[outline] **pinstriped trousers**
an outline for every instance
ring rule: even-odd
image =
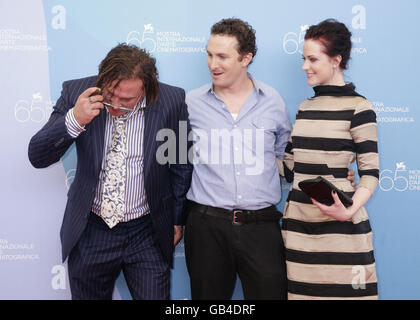
[[[170,269],[168,264],[163,258],[152,230],[151,219],[149,214],[143,217],[127,222],[121,222],[111,229],[105,223],[97,214],[91,213],[86,228],[77,244],[70,254],[68,264],[70,286],[73,300],[111,300],[116,280],[122,270],[130,292],[133,299],[149,299],[160,300],[169,299],[170,291]]]

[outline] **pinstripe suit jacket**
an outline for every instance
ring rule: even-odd
[[[72,143],[76,141],[77,157],[77,167],[74,180],[68,192],[68,198],[60,233],[62,246],[62,258],[64,262],[82,234],[86,226],[93,202],[103,158],[104,138],[106,115],[105,109],[85,127],[86,131],[81,133],[75,140],[68,134],[65,123],[65,117],[68,110],[74,106],[80,94],[86,89],[95,85],[96,76],[63,82],[62,94],[56,104],[50,118],[43,128],[31,138],[28,150],[29,160],[35,168],[44,168],[60,160]],[[188,121],[188,113],[185,101],[185,93],[183,89],[159,83],[159,100],[145,109],[144,150],[144,184],[153,227],[158,239],[160,248],[164,257],[172,267],[173,259],[173,225],[183,225],[182,213],[185,205],[185,196],[190,186],[192,170],[192,164],[183,164],[161,165],[156,160],[156,151],[161,142],[156,141],[156,133],[163,128],[172,129],[177,136],[177,157],[179,153],[178,135],[179,121]]]

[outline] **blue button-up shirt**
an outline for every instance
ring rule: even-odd
[[[254,89],[245,104],[241,109],[236,119],[229,112],[225,104],[214,92],[211,83],[205,85],[188,93],[186,99],[190,120],[195,142],[193,150],[194,164],[191,187],[187,195],[188,199],[204,205],[228,209],[238,209],[257,210],[278,203],[281,199],[281,192],[280,179],[275,158],[282,158],[291,130],[289,118],[283,99],[275,89],[254,79],[248,74],[254,85]]]

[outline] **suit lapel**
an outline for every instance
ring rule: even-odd
[[[161,119],[159,110],[160,104],[159,100],[151,106],[148,106],[145,110],[145,123],[143,147],[144,163],[144,175],[146,176],[149,171],[151,164],[155,161],[156,149],[156,136],[157,132],[161,127]]]
[[[102,165],[104,150],[104,146],[105,128],[106,124],[107,112],[104,108],[96,118],[92,122],[92,133],[91,146],[93,154],[94,163],[94,167],[95,173],[99,173],[100,169]]]

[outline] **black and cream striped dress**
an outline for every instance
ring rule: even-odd
[[[286,251],[289,299],[377,299],[377,281],[372,241],[372,232],[367,213],[364,206],[352,217],[351,221],[341,222],[324,215],[298,187],[300,181],[321,175],[342,190],[352,196],[355,190],[346,178],[349,165],[353,155],[357,154],[358,171],[360,178],[358,186],[367,188],[373,193],[378,183],[379,169],[376,115],[371,105],[366,99],[355,92],[353,83],[342,86],[319,86],[314,88],[315,96],[306,100],[300,105],[290,139],[286,151],[284,162],[285,177],[294,178],[286,204],[282,226],[282,230]]]

